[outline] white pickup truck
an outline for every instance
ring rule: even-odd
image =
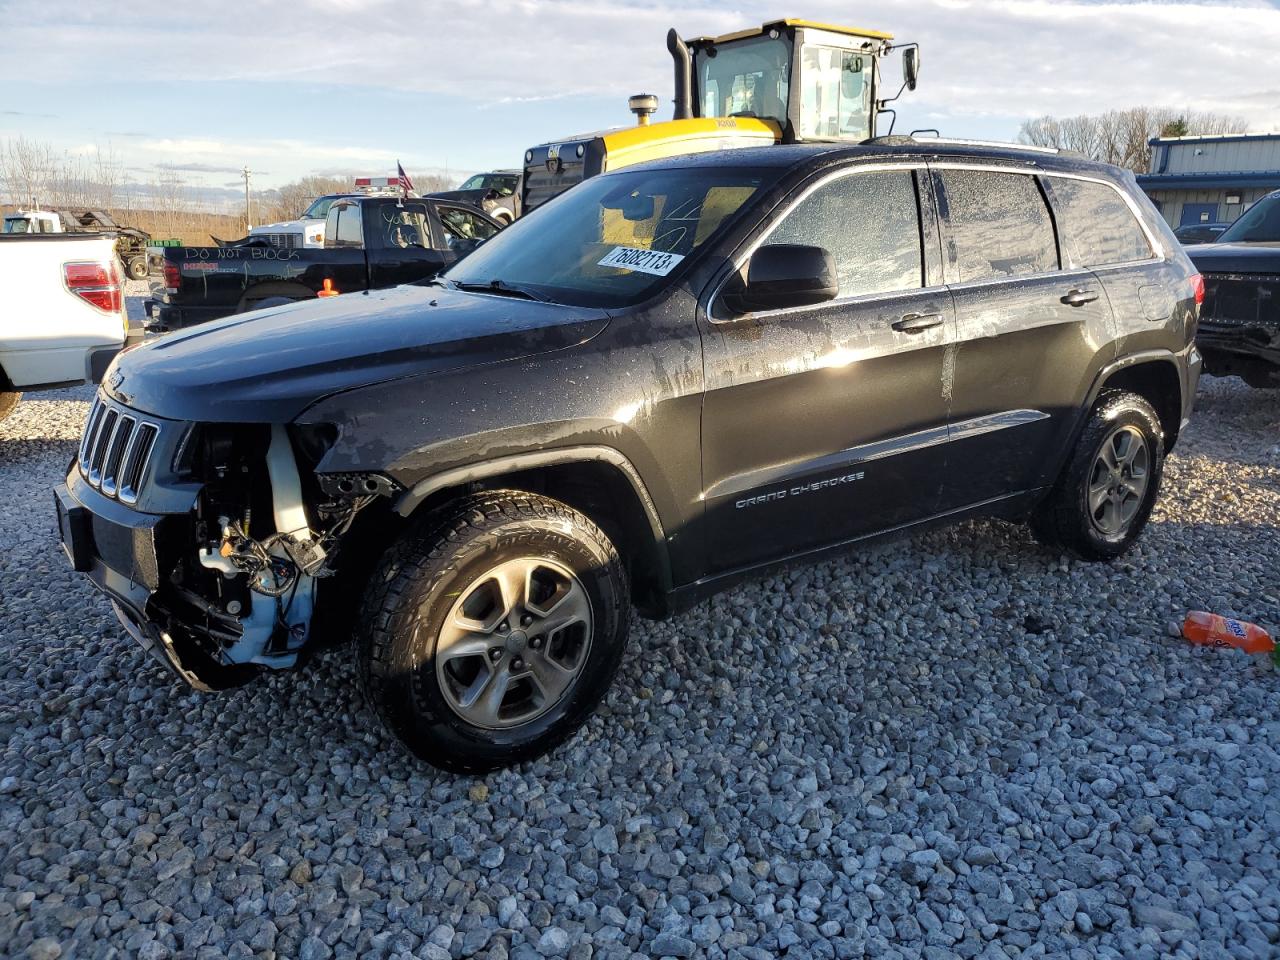
[[[0,234],[0,420],[12,412],[22,392],[100,381],[112,359],[123,347],[127,331],[124,288],[113,236],[87,234]]]

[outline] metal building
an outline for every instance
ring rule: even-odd
[[[1192,224],[1234,221],[1254,202],[1280,187],[1280,133],[1177,137],[1159,137],[1151,139],[1151,172],[1137,176],[1138,182],[1156,204],[1169,224],[1174,227]]]

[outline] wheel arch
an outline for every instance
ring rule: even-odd
[[[1166,453],[1173,448],[1179,435],[1183,408],[1182,383],[1175,355],[1171,352],[1159,350],[1137,353],[1121,358],[1104,368],[1095,379],[1084,409],[1091,409],[1103,393],[1110,390],[1123,390],[1137,394],[1150,402],[1160,419]]]
[[[603,446],[580,446],[513,455],[454,468],[423,479],[401,495],[392,507],[399,516],[408,518],[429,512],[467,493],[485,489],[518,489],[553,497],[577,509],[603,528],[623,557],[630,577],[633,600],[641,613],[654,618],[669,615],[672,577],[665,531],[654,502],[638,471],[626,456],[614,448]]]
[[[252,285],[245,289],[237,305],[237,313],[245,312],[249,302],[261,300],[271,297],[285,297],[296,300],[305,299],[314,299],[316,295],[315,291],[303,284],[297,282],[283,281],[263,281]]]

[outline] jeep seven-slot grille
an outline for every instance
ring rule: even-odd
[[[159,425],[141,419],[135,414],[99,396],[91,408],[79,450],[79,470],[91,487],[126,504],[136,504],[144,476],[159,433]]]

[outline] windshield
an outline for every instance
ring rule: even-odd
[[[4,221],[4,232],[10,234],[27,233],[29,229],[29,222],[24,218],[6,218]]]
[[[461,284],[489,286],[496,280],[506,286],[532,291],[541,299],[580,306],[623,306],[639,302],[663,286],[686,258],[702,248],[759,189],[776,179],[776,171],[695,167],[682,169],[638,170],[590,178],[494,236],[445,274],[448,280]]]
[[[1272,193],[1256,203],[1230,227],[1219,236],[1217,242],[1223,243],[1238,242],[1280,242],[1280,193]]]
[[[337,198],[335,197],[321,197],[313,202],[307,209],[303,215],[302,219],[325,219],[331,206]]]
[[[773,119],[785,125],[788,99],[791,45],[787,39],[759,36],[714,47],[714,57],[709,50],[698,49],[695,53],[695,72],[698,79],[701,102],[701,114],[706,117],[742,116]]]
[[[461,185],[460,190],[493,190],[501,196],[509,196],[514,193],[517,185],[517,177],[513,175],[478,174],[469,178]]]

